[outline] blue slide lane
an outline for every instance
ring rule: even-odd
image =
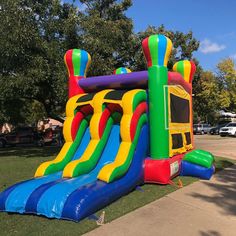
[[[57,180],[46,183],[40,186],[33,191],[28,199],[26,204],[25,207],[25,212],[30,213],[36,213],[37,211],[37,204],[40,198],[46,190],[55,185],[62,182],[67,180],[68,179],[64,179],[60,178],[62,179],[57,179]],[[71,159],[74,160],[79,159],[85,150],[90,140],[90,135],[89,128],[87,128],[87,129],[79,147],[74,155],[75,156]],[[61,174],[63,173],[61,172],[60,172]]]
[[[12,186],[11,186],[4,191],[5,192],[0,193],[0,211],[5,211],[5,204],[6,200],[11,192],[18,186],[22,184],[26,184],[25,183],[30,181],[33,179],[31,179],[17,183]]]
[[[148,146],[148,129],[146,124],[142,129],[138,142],[131,165],[126,175],[119,179],[113,182],[108,184],[104,182],[98,180],[95,182],[81,187],[76,190],[68,196],[67,201],[65,202],[61,218],[73,220],[78,221],[88,216],[109,204],[129,192],[137,186],[143,183],[144,174],[143,165],[144,160],[147,154]]]
[[[113,125],[109,138],[104,150],[98,163],[94,169],[88,174],[83,175],[72,179],[68,179],[53,186],[46,190],[43,194],[37,190],[34,192],[34,197],[38,199],[38,203],[32,201],[27,203],[27,205],[32,205],[32,209],[35,213],[37,203],[37,213],[42,214],[49,217],[61,218],[61,214],[65,203],[69,195],[81,186],[86,185],[93,182],[97,180],[97,176],[101,168],[105,165],[114,161],[119,148],[120,142],[120,125]],[[39,197],[36,197],[38,193]],[[31,212],[33,211],[28,211]]]
[[[90,141],[90,132],[89,127],[88,127],[85,132],[80,144],[79,147],[74,155],[74,158],[73,156],[72,160],[76,160],[80,158],[84,152],[88,145]]]
[[[5,211],[12,212],[17,212],[21,213],[25,212],[25,206],[28,199],[34,190],[38,188],[43,185],[45,188],[48,183],[50,187],[54,184],[58,184],[56,183],[63,181],[63,179],[61,179],[62,172],[61,171],[56,173],[41,177],[40,178],[36,178],[16,184],[12,186],[11,187],[0,194],[0,209]],[[73,158],[74,159],[79,158],[81,153],[83,153],[86,148],[88,144],[90,139],[90,135],[89,128],[87,128],[79,146]]]

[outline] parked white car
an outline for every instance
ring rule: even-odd
[[[220,136],[236,136],[236,123],[234,122],[232,122],[226,125],[226,126],[221,128],[219,132]]]

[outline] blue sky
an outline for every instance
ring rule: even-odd
[[[158,26],[162,24],[168,29],[175,31],[178,30],[186,33],[191,29],[193,32],[193,36],[198,39],[201,43],[199,50],[194,55],[200,62],[204,69],[209,69],[215,71],[216,64],[222,59],[228,57],[232,57],[236,63],[236,0],[170,0],[166,1],[162,0],[133,0],[133,6],[127,11],[127,16],[133,19],[135,32],[141,31],[146,29],[148,25]]]
[[[174,31],[178,30],[186,33],[191,29],[193,32],[193,36],[198,39],[201,43],[199,50],[193,55],[197,58],[204,69],[215,71],[217,63],[221,60],[227,57],[232,57],[236,63],[236,0],[170,0],[166,1],[162,0],[133,0],[133,6],[127,11],[126,15],[132,19],[134,23],[134,31],[136,32],[145,30],[150,25],[157,27],[162,24],[168,29]]]

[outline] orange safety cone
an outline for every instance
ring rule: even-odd
[[[178,179],[178,187],[181,188],[183,187],[183,183],[182,183],[181,179]]]
[[[105,221],[105,211],[103,211],[100,216],[98,220],[96,221],[97,225],[103,225]]]

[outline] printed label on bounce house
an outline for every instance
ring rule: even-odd
[[[170,165],[171,176],[175,175],[179,170],[179,165],[178,161],[174,162]]]

